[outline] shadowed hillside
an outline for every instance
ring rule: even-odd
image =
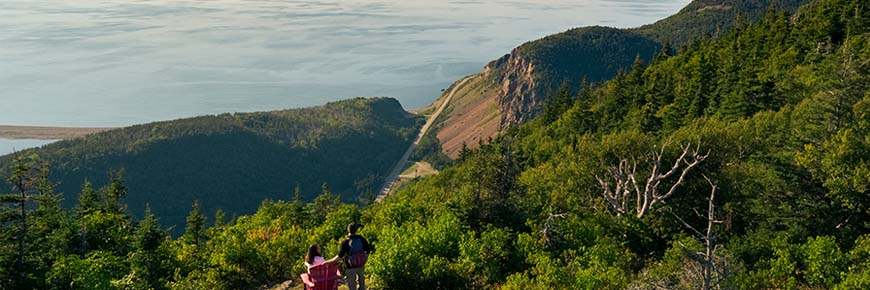
[[[65,205],[74,206],[83,180],[89,180],[97,185],[105,184],[109,171],[124,169],[129,190],[126,199],[132,213],[141,214],[146,204],[167,224],[180,225],[194,200],[199,199],[206,213],[220,208],[232,214],[252,213],[264,199],[291,199],[298,184],[304,198],[310,199],[320,194],[324,183],[346,201],[353,202],[374,192],[380,181],[407,146],[422,119],[407,114],[395,99],[378,98],[345,100],[311,108],[255,113],[224,114],[152,123],[113,130],[26,151],[21,154],[38,154],[53,169],[52,178],[59,182],[59,190],[65,194]],[[4,174],[8,169],[10,155],[0,158]]]

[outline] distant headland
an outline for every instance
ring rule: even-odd
[[[49,140],[71,139],[85,136],[91,134],[108,130],[113,128],[92,128],[70,127],[55,127],[33,126],[0,125],[0,139],[26,139]]]

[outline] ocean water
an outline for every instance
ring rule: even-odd
[[[0,139],[0,156],[18,151],[29,148],[38,147],[57,141],[55,140],[45,140],[23,139]]]
[[[344,0],[303,1],[285,0],[6,0],[0,1],[0,124],[60,126],[120,126],[213,113],[268,110],[318,105],[334,100],[360,96],[394,96],[408,109],[425,106],[435,99],[446,86],[463,76],[479,72],[485,63],[500,56],[521,43],[578,26],[595,25],[633,27],[648,23],[679,11],[689,0]],[[0,141],[0,149],[12,146],[34,141]]]

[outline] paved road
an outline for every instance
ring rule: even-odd
[[[453,87],[443,103],[440,106],[427,120],[421,129],[415,140],[411,144],[402,157],[396,164],[391,172],[385,179],[383,184],[380,189],[379,194],[376,200],[379,202],[393,189],[393,187],[397,182],[402,171],[406,166],[411,155],[422,138],[427,134],[429,129],[447,106],[456,92],[469,78],[467,77]]]

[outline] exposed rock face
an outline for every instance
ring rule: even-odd
[[[522,56],[517,47],[512,52],[486,65],[483,71],[483,78],[494,83],[499,91],[497,95],[497,101],[501,110],[501,119],[498,127],[503,128],[526,121],[534,116],[543,99],[541,89],[534,76],[535,65],[528,59]]]
[[[601,27],[588,27],[575,29],[524,44],[514,49],[508,54],[486,65],[483,70],[483,77],[498,90],[497,101],[501,110],[500,128],[504,128],[530,120],[540,111],[546,98],[557,91],[561,85],[567,85],[570,90],[578,90],[582,79],[594,82],[610,79],[617,74],[619,70],[629,68],[638,56],[647,61],[662,47],[658,42],[635,33],[613,28]]]

